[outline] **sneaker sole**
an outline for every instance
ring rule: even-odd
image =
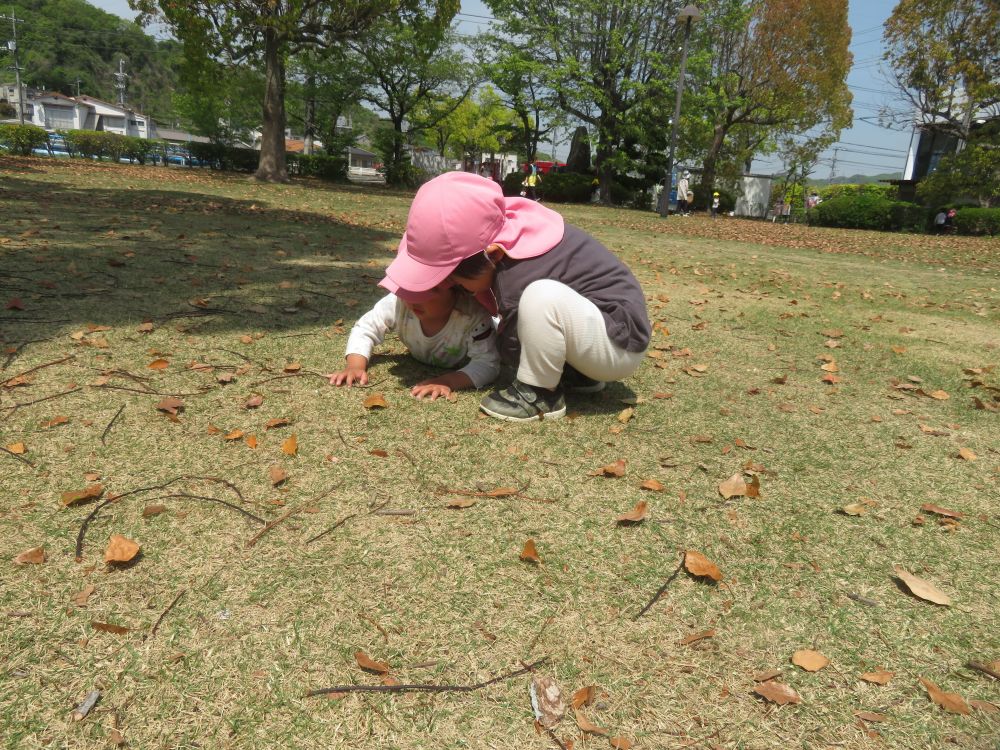
[[[566,411],[565,406],[558,410],[544,413],[543,415],[538,415],[527,417],[516,417],[503,414],[492,410],[484,406],[480,405],[480,410],[492,417],[505,421],[517,422],[538,421],[546,421],[564,418]]]

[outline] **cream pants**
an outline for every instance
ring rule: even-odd
[[[546,279],[533,282],[525,288],[520,299],[517,325],[521,351],[517,379],[525,383],[550,390],[558,385],[565,363],[569,364],[587,377],[601,381],[617,381],[629,376],[639,368],[645,352],[629,352],[613,343],[608,336],[604,318],[594,303],[560,282]]]

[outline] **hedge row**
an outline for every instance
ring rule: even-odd
[[[0,126],[0,147],[16,155],[30,156],[34,149],[45,147],[48,143],[48,134],[43,128],[32,125],[19,125],[5,124]]]
[[[105,131],[77,130],[59,131],[71,156],[79,156],[98,159],[106,157],[116,161],[126,158],[143,165],[155,154],[162,153],[165,146],[164,142],[123,135]]]
[[[958,209],[954,220],[957,232],[961,234],[976,235],[1000,235],[1000,208],[986,208],[971,207]]]
[[[925,231],[928,226],[929,215],[927,209],[912,203],[892,200],[874,191],[856,191],[852,193],[842,193],[819,204],[812,212],[810,221],[821,226],[888,231]]]

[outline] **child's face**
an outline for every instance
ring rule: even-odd
[[[447,318],[455,306],[456,298],[456,291],[450,283],[437,285],[428,292],[434,296],[420,302],[404,301],[408,309],[420,320],[434,320]]]

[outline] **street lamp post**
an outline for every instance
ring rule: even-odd
[[[669,201],[672,184],[672,176],[680,115],[689,38],[693,22],[699,20],[702,14],[698,7],[692,4],[687,4],[678,15],[678,22],[684,23],[684,35],[677,86],[674,114],[672,120],[664,188],[661,197],[659,209],[660,216],[666,218],[669,213]]]

